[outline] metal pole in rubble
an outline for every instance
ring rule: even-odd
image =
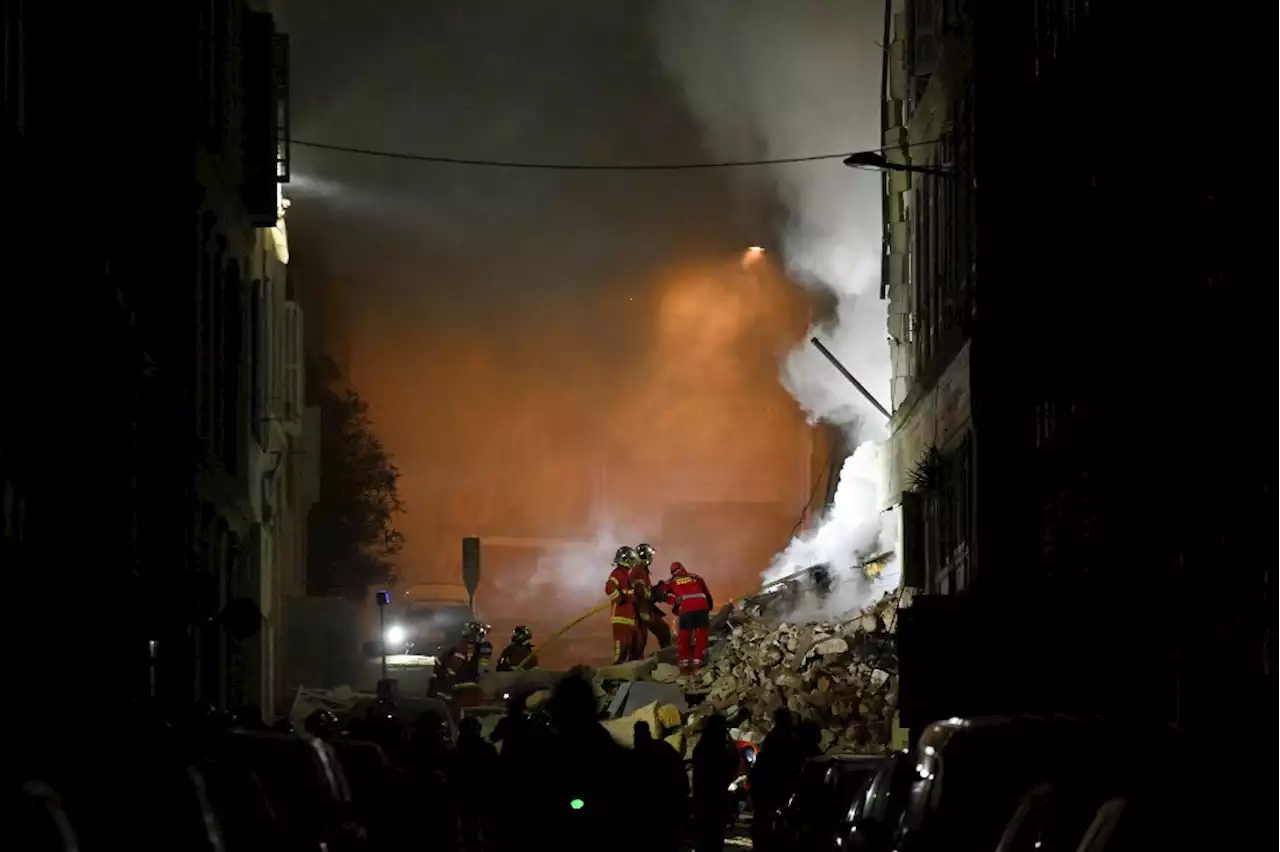
[[[869,403],[873,406],[888,420],[892,420],[892,415],[875,398],[844,366],[824,345],[816,336],[810,340],[815,346],[836,368],[844,377],[850,381]]]

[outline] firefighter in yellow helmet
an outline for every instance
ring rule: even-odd
[[[637,560],[636,552],[628,545],[617,549],[605,587],[605,592],[611,603],[611,621],[613,637],[613,662],[617,664],[637,659],[637,649],[642,651],[644,634],[638,623],[635,595],[631,582],[631,571]]]

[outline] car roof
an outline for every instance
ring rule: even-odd
[[[877,765],[888,759],[889,755],[846,752],[835,752],[810,758],[811,761],[830,764],[837,763],[847,768],[859,765],[872,766]]]

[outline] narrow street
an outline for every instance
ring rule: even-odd
[[[670,852],[686,841],[692,787],[718,849],[725,797],[759,801],[756,837],[772,852],[935,850],[1239,852],[1280,846],[1268,784],[1278,738],[1274,486],[1253,442],[1269,438],[1275,205],[1268,193],[1273,4],[1131,0],[156,0],[75,4],[5,0],[3,193],[7,244],[0,330],[6,406],[0,418],[0,555],[11,612],[8,683],[27,700],[13,729],[10,796],[19,851],[387,852],[466,845],[470,852]],[[726,828],[725,849],[752,849],[749,814]]]

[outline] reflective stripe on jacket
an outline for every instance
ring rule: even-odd
[[[605,585],[605,592],[612,605],[612,615],[615,623],[624,623],[618,621],[619,617],[629,619],[629,623],[634,624],[635,615],[634,598],[631,588],[628,568],[616,565],[612,570]]]
[[[708,588],[700,576],[691,573],[687,573],[673,578],[668,584],[666,589],[668,600],[683,613],[705,611],[711,609],[712,601]]]

